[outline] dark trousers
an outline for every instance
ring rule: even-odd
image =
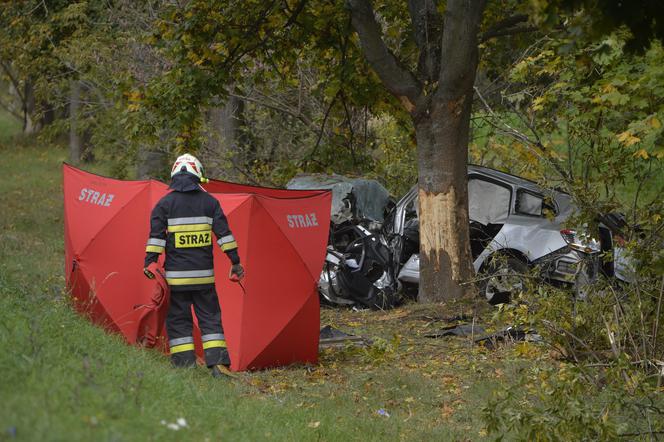
[[[172,363],[177,366],[194,366],[196,361],[193,340],[193,322],[191,310],[192,304],[197,318],[202,337],[206,365],[210,367],[218,364],[230,365],[221,319],[221,312],[217,295],[214,285],[207,289],[187,291],[171,291],[169,311],[166,320],[166,327],[168,335]]]

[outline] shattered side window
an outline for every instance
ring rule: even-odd
[[[543,197],[520,189],[517,193],[517,198],[515,207],[516,213],[532,216],[543,216],[545,206]]]
[[[406,209],[406,219],[413,218],[411,217],[419,218],[419,211],[418,196],[415,196],[415,197],[412,201],[407,204]]]
[[[469,214],[470,220],[478,222],[484,225],[493,224],[501,224],[508,218],[511,198],[511,191],[508,187],[482,179],[469,177],[468,185],[469,201]]]

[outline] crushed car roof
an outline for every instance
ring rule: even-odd
[[[533,181],[527,179],[494,169],[483,166],[473,165],[468,165],[468,173],[477,172],[487,176],[495,178],[501,181],[539,193],[548,191]]]
[[[311,174],[303,174],[295,177],[287,183],[287,189],[332,189],[332,222],[338,224],[355,219],[368,219],[380,222],[384,221],[384,210],[390,200],[389,192],[376,180],[360,178],[352,178],[339,175]]]

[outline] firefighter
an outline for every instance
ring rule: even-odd
[[[147,242],[144,272],[149,279],[155,277],[147,268],[150,264],[157,261],[161,253],[166,253],[165,274],[171,292],[169,309],[166,321],[172,363],[178,367],[195,367],[196,357],[194,351],[193,328],[191,309],[193,305],[201,332],[206,364],[215,376],[219,376],[221,370],[230,365],[221,319],[221,313],[214,282],[213,259],[213,247],[217,244],[232,262],[230,277],[235,280],[243,279],[244,271],[241,265],[236,242],[229,228],[227,220],[218,201],[199,186],[205,180],[201,163],[192,155],[186,154],[177,158],[171,170],[171,192],[164,196],[153,209],[150,220],[150,236]],[[215,242],[212,233],[217,237]]]

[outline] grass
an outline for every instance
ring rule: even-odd
[[[17,136],[21,131],[20,122],[10,114],[4,110],[0,108],[0,143],[8,141]]]
[[[5,144],[0,150],[4,163],[21,165],[5,169],[0,182],[0,389],[0,440],[220,440],[480,440],[485,437],[480,412],[495,385],[507,379],[525,362],[514,358],[513,349],[505,348],[492,352],[472,346],[464,339],[434,340],[422,336],[449,323],[442,318],[456,313],[435,308],[412,305],[387,312],[358,312],[323,309],[322,322],[372,339],[374,344],[365,348],[351,347],[322,351],[320,365],[242,373],[237,381],[215,380],[202,368],[186,371],[172,369],[165,355],[125,345],[119,337],[107,334],[75,313],[63,291],[63,229],[61,165],[67,153],[59,147],[10,147]],[[160,422],[172,422],[181,417],[186,419],[189,427],[175,432]],[[390,417],[377,413],[382,408]]]

